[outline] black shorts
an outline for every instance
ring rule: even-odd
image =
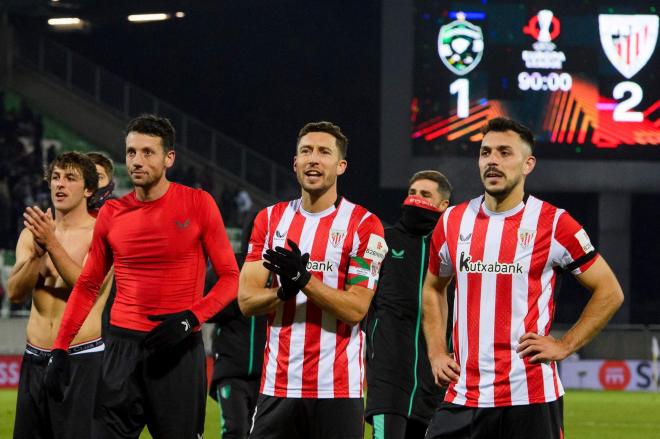
[[[260,394],[254,416],[250,439],[363,439],[364,417],[364,403],[362,398],[313,399],[309,398],[282,398]]]
[[[439,388],[434,382],[429,383],[420,375],[414,394],[411,398],[413,383],[405,389],[406,381],[401,375],[398,380],[394,377],[387,377],[387,381],[369,369],[369,364],[367,364],[367,378],[368,388],[365,415],[367,422],[373,423],[373,416],[385,414],[397,415],[424,425],[428,424],[435,411],[443,401],[444,390]],[[419,361],[428,361],[425,356]]]
[[[57,402],[47,393],[43,383],[46,368],[51,352],[28,345],[22,361],[18,391],[14,429],[14,439],[67,438],[75,439],[91,437],[92,419],[95,397],[102,364],[104,346],[102,340],[98,340],[74,346],[70,352],[69,358],[71,377],[70,384],[64,388],[64,398],[62,402]]]
[[[444,391],[435,384],[422,333],[418,334],[421,339],[416,344],[415,335],[415,326],[413,322],[386,309],[379,309],[369,326],[366,356],[366,379],[368,387],[365,415],[369,423],[374,415],[383,414],[400,415],[427,424],[444,398]],[[398,349],[391,349],[394,345]]]
[[[220,405],[221,413],[220,428],[223,439],[244,439],[248,437],[252,421],[252,416],[254,412],[259,394],[260,378],[253,377],[249,379],[237,378],[221,378],[217,384],[215,396]]]
[[[110,326],[107,332],[105,353],[94,418],[94,438],[138,438],[145,424],[153,437],[178,439],[197,438],[203,434],[206,399],[206,383],[205,354],[201,333],[194,333],[176,346],[166,352],[149,355],[141,344],[146,333]]]
[[[563,438],[563,397],[555,401],[549,403],[490,408],[481,408],[467,407],[444,402],[435,413],[427,430],[426,439],[479,439],[483,438],[494,439],[527,439],[531,438],[558,439]]]
[[[372,439],[418,439],[423,438],[427,429],[427,424],[411,419],[401,415],[386,413],[388,414],[379,414],[371,416],[371,421],[373,425]]]

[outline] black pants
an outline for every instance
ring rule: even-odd
[[[64,398],[62,402],[55,401],[47,392],[43,384],[44,376],[50,353],[32,348],[30,353],[24,353],[21,369],[17,400],[14,433],[14,439],[34,439],[51,438],[74,439],[91,437],[92,419],[95,397],[102,364],[103,352],[84,352],[69,356],[71,379],[70,384],[64,389]]]
[[[432,418],[431,423],[427,432],[426,439],[527,439],[533,438],[546,439],[563,439],[563,397],[550,403],[491,408],[479,408],[467,407],[443,402]]]
[[[388,414],[376,414],[371,417],[371,421],[373,425],[373,430],[372,439],[424,439],[427,427],[427,425],[419,421],[401,415],[386,413]]]
[[[247,439],[252,421],[252,416],[254,412],[259,394],[260,378],[255,377],[250,379],[236,378],[224,378],[219,381],[216,388],[217,396],[221,411],[221,431],[223,439]]]
[[[205,354],[201,334],[194,333],[174,348],[162,353],[149,355],[141,346],[145,333],[110,326],[106,339],[106,348],[94,419],[94,438],[138,438],[145,424],[153,437],[160,439],[170,438],[177,439],[197,438],[203,435],[206,398]]]
[[[364,403],[362,398],[313,399],[309,398],[282,398],[260,394],[258,400],[251,432],[250,439],[363,439],[363,433]]]

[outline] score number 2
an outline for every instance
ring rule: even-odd
[[[450,84],[450,89],[449,87],[450,94],[454,95],[457,94],[457,110],[456,114],[458,118],[467,118],[469,115],[469,80],[465,78],[459,78]]]
[[[613,114],[614,121],[621,122],[641,122],[645,119],[643,113],[638,111],[629,111],[639,104],[643,97],[643,90],[639,84],[629,81],[625,81],[616,85],[613,90],[613,95],[614,99],[618,100],[623,98],[625,93],[630,93],[628,98],[616,104]]]

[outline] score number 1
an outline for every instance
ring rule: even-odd
[[[450,84],[449,92],[453,95],[457,94],[457,110],[456,114],[458,118],[467,118],[469,115],[469,80],[465,78],[459,78]]]

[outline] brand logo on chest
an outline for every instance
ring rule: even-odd
[[[176,227],[179,229],[185,229],[189,227],[190,223],[190,219],[186,219],[182,221],[176,220],[175,221]]]
[[[392,249],[392,259],[404,259],[405,249],[400,250]]]
[[[461,252],[459,266],[459,271],[467,273],[485,273],[508,274],[523,274],[523,266],[518,263],[500,263],[498,260],[491,263],[486,263],[482,261],[473,261],[471,256]]]
[[[330,260],[318,261],[311,260],[307,262],[306,268],[310,271],[321,272],[331,273],[335,272],[336,267],[334,262]]]
[[[467,233],[465,234],[459,233],[459,245],[469,245],[471,242],[472,233]]]

